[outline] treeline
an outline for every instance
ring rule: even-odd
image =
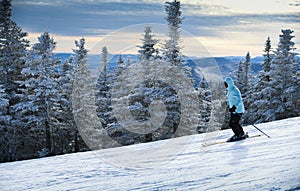
[[[279,35],[279,42],[276,49],[272,48],[271,41],[269,37],[266,40],[264,50],[264,61],[262,64],[262,70],[256,75],[251,75],[251,62],[250,53],[248,52],[245,59],[245,62],[240,62],[235,76],[237,86],[239,87],[244,98],[246,112],[243,118],[245,124],[249,124],[267,122],[298,116],[300,115],[300,75],[299,68],[296,61],[295,43],[291,40],[296,36],[292,35],[294,31],[290,29],[281,30],[282,34]]]
[[[109,60],[108,47],[102,47],[101,60],[102,71],[95,76],[89,69],[88,60],[88,51],[85,47],[85,39],[82,38],[75,42],[72,56],[67,60],[61,60],[55,57],[56,42],[48,32],[42,33],[37,42],[31,46],[26,38],[27,34],[11,19],[11,0],[2,0],[0,10],[0,124],[0,162],[13,161],[47,156],[68,153],[153,141],[191,134],[206,132],[228,127],[224,122],[225,98],[225,91],[222,82],[216,83],[207,82],[203,76],[198,88],[194,88],[194,84],[190,71],[185,68],[180,43],[180,28],[183,20],[180,1],[165,2],[166,18],[168,25],[168,40],[160,44],[153,34],[150,26],[146,26],[138,53],[138,57],[141,67],[133,65],[129,59],[125,60],[120,54],[117,65],[113,72],[108,70]],[[269,40],[266,43],[264,69],[256,78],[250,75],[251,58],[249,53],[245,62],[240,63],[235,79],[243,94],[246,104],[247,112],[243,119],[245,123],[261,122],[274,120],[299,115],[299,75],[295,62],[294,43],[290,40],[293,38],[291,30],[283,30],[278,48],[273,52]],[[145,125],[137,129],[136,122]],[[123,71],[130,71],[130,67],[135,67],[132,73]],[[133,83],[127,83],[127,79],[131,79]],[[121,100],[128,100],[125,105]],[[123,113],[127,109],[130,113]],[[126,121],[121,121],[124,116]]]
[[[3,0],[1,3],[0,20],[0,64],[0,160],[2,162],[26,159],[58,154],[68,153],[89,150],[80,136],[74,120],[74,112],[72,106],[72,97],[73,83],[76,74],[81,67],[88,51],[84,49],[85,39],[75,42],[74,56],[68,60],[63,62],[54,56],[54,51],[56,47],[56,43],[52,37],[46,32],[39,37],[38,42],[29,47],[29,41],[25,39],[27,35],[11,18],[11,4],[10,0]]]
[[[55,57],[54,52],[57,44],[48,32],[42,33],[37,42],[31,46],[26,38],[27,34],[12,19],[11,0],[2,0],[0,10],[0,51],[1,55],[0,64],[0,162],[13,161],[102,148],[158,140],[173,137],[176,131],[178,136],[195,133],[200,120],[203,128],[209,117],[203,109],[209,109],[209,101],[210,93],[204,92],[208,100],[201,108],[194,104],[190,108],[203,113],[198,116],[191,116],[190,121],[197,121],[193,127],[179,131],[179,123],[188,119],[189,112],[185,112],[174,87],[161,81],[144,80],[143,85],[148,89],[145,93],[150,96],[131,94],[129,108],[134,120],[141,121],[149,119],[151,102],[161,99],[163,103],[167,108],[166,119],[162,126],[153,132],[132,132],[120,127],[117,120],[112,112],[111,100],[111,89],[116,86],[115,79],[122,74],[122,70],[130,65],[130,60],[124,62],[121,54],[117,69],[112,73],[107,73],[108,55],[107,47],[103,47],[102,54],[102,65],[104,69],[97,77],[93,76],[88,68],[88,51],[85,47],[85,38],[75,41],[74,53],[68,60],[63,61]],[[180,50],[180,26],[182,22],[180,1],[172,1],[165,4],[169,29],[168,38],[160,51],[155,47],[158,41],[154,39],[151,33],[151,27],[145,27],[145,34],[142,47],[140,45],[139,56],[141,61],[150,64],[159,60],[163,63],[168,63],[171,69],[181,66],[183,56]],[[103,132],[109,137],[101,137],[96,133]],[[202,80],[203,89],[208,89],[205,80]],[[191,100],[190,92],[186,92],[191,103],[198,98]],[[94,79],[98,77],[97,83],[93,86]],[[205,117],[205,121],[198,117]],[[197,92],[192,89],[192,93]]]

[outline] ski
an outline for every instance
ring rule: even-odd
[[[235,141],[228,142],[227,140],[223,141],[209,142],[203,143],[202,146],[205,147],[213,145],[221,144],[235,142],[240,141],[251,138],[259,137],[262,135],[260,134],[256,135],[254,135],[247,137],[247,138]]]

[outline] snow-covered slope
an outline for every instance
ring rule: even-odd
[[[271,139],[263,136],[238,142],[221,144],[206,147],[202,147],[202,143],[226,139],[232,134],[230,130],[216,132],[178,138],[175,139],[98,151],[65,155],[40,159],[0,164],[0,190],[250,190],[300,190],[300,132],[300,117],[285,120],[256,125],[272,137]],[[251,135],[261,134],[257,130],[248,125],[245,129]]]

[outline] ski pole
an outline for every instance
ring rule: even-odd
[[[253,126],[258,130],[268,137],[268,138],[272,138],[270,136],[265,133],[253,124],[251,125]]]

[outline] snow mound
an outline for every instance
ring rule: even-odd
[[[149,143],[90,152],[72,154],[31,160],[0,164],[0,190],[6,191],[11,190],[250,190],[300,190],[300,135],[299,131],[300,125],[300,117],[256,125],[270,135],[270,139],[263,135],[258,137],[237,142],[221,144],[203,147],[203,143],[226,139],[232,135],[231,130],[221,131]],[[262,134],[251,126],[243,128],[251,135]]]

